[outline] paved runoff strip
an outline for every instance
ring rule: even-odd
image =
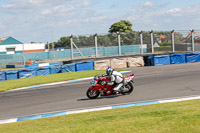
[[[155,104],[164,103],[175,102],[189,100],[200,99],[200,96],[192,96],[188,97],[184,97],[171,99],[167,99],[152,101],[143,102],[135,103],[124,104],[120,105],[116,105],[104,107],[100,107],[85,109],[81,109],[69,111],[63,112],[49,113],[38,115],[27,116],[15,118],[8,119],[4,120],[0,120],[0,124],[11,123],[21,121],[31,120],[35,119],[39,119],[43,118],[59,116],[72,114],[79,113],[90,112],[94,111],[98,111],[112,109],[122,108],[135,106],[139,106]]]
[[[84,78],[71,80],[58,82],[45,84],[37,85],[30,86],[26,87],[18,88],[10,90],[7,91],[14,91],[27,89],[40,87],[49,86],[56,85],[60,84],[69,83],[77,82],[87,80],[95,78],[93,77],[87,77],[89,78]],[[124,73],[132,72],[130,71],[121,71],[122,75]]]

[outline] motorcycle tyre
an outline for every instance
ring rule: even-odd
[[[93,96],[90,95],[90,92],[95,90],[92,90],[88,89],[86,93],[87,97],[90,99],[96,99],[100,94],[100,92],[98,91],[95,92],[97,93]]]
[[[129,91],[127,92],[121,92],[122,95],[127,95],[131,94],[134,89],[134,86],[132,82],[130,82],[127,84],[131,87]]]

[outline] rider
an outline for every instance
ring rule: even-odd
[[[124,81],[123,76],[120,72],[118,72],[116,71],[110,67],[108,67],[106,71],[107,76],[110,76],[111,80],[111,81],[106,83],[109,85],[114,85],[112,84],[116,83],[116,85],[114,89],[114,92],[119,92],[121,87],[122,87],[123,83],[123,79]]]

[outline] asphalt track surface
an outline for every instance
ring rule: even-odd
[[[73,110],[84,108],[91,108],[95,107],[113,105],[127,103],[132,103],[144,101],[149,101],[157,99],[173,98],[178,97],[196,95],[200,95],[200,63],[191,63],[187,64],[181,64],[160,66],[138,67],[133,67],[131,73],[135,73],[134,86],[134,91],[132,94],[125,96],[120,95],[116,96],[104,97],[100,97],[94,100],[89,100],[86,95],[86,91],[89,86],[90,80],[81,81],[79,82],[69,83],[51,86],[42,87],[23,90],[14,91],[10,92],[4,92],[0,93],[0,120],[4,119],[20,117],[46,113]]]

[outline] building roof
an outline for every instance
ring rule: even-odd
[[[23,44],[23,43],[19,41],[12,37],[1,37],[0,40],[0,45],[4,45],[17,44]]]

